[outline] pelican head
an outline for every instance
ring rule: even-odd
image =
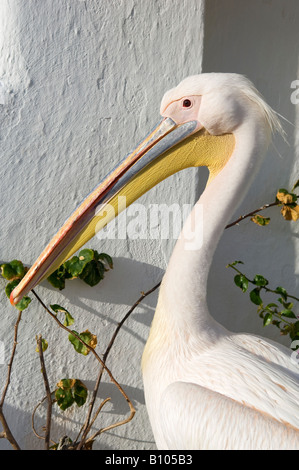
[[[176,87],[166,92],[162,100],[160,112],[162,119],[150,134],[98,185],[75,211],[54,237],[18,285],[11,294],[11,303],[14,305],[33,288],[55,270],[120,212],[154,186],[172,174],[189,167],[207,166],[210,171],[209,182],[221,171],[232,155],[236,144],[235,135],[250,115],[259,128],[261,134],[269,137],[273,128],[280,127],[275,114],[263,100],[250,81],[241,75],[214,73],[193,76],[186,78]],[[127,202],[123,207],[117,203],[120,195]]]

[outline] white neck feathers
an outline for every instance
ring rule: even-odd
[[[207,280],[212,259],[220,238],[226,225],[231,219],[237,207],[241,202],[261,164],[264,154],[269,142],[269,134],[265,129],[265,125],[255,117],[251,119],[247,118],[241,126],[235,131],[236,147],[228,162],[215,178],[209,183],[193,209],[185,225],[171,257],[161,288],[162,297],[166,298],[168,309],[167,314],[171,323],[180,323],[198,325],[200,330],[209,323],[213,321],[209,314],[206,301],[207,293]]]

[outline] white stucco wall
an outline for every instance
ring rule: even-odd
[[[245,0],[210,0],[206,2],[203,71],[208,72],[216,71],[223,72],[233,71],[244,74],[251,79],[270,105],[279,113],[293,124],[280,120],[287,134],[288,146],[280,136],[275,139],[269,150],[263,166],[242,205],[237,209],[235,218],[275,199],[276,190],[282,187],[291,188],[299,176],[298,143],[298,134],[299,103],[292,103],[291,96],[294,91],[290,84],[298,78],[299,40],[299,3],[295,0],[253,0],[249,2]],[[255,313],[254,307],[240,290],[232,287],[233,271],[227,272],[226,264],[235,260],[244,260],[247,274],[264,274],[274,288],[279,285],[285,286],[291,292],[298,292],[298,264],[299,260],[298,223],[284,221],[275,207],[264,214],[272,218],[270,225],[264,228],[259,227],[248,220],[238,226],[225,231],[216,253],[210,275],[210,308],[218,320],[234,331],[244,331],[258,333],[289,344],[289,339],[281,337],[277,328],[261,328],[261,320]]]
[[[2,24],[0,35],[0,78],[5,88],[5,104],[1,108],[1,262],[17,258],[30,265],[71,212],[100,180],[159,120],[159,108],[162,95],[184,77],[201,71],[203,32],[203,2],[194,0],[174,1],[106,0],[100,2],[93,0],[0,0],[0,12]],[[115,268],[98,287],[89,288],[76,281],[61,293],[52,290],[46,282],[38,291],[45,302],[62,304],[69,309],[77,320],[74,326],[77,331],[89,330],[98,334],[98,351],[103,353],[117,323],[143,291],[148,289],[160,280],[175,241],[145,240],[101,241],[94,239],[87,246],[109,253],[114,259]],[[35,334],[42,333],[50,343],[46,356],[49,379],[53,386],[63,377],[78,377],[92,389],[97,375],[97,363],[91,358],[78,357],[65,337],[34,301],[30,310],[24,312],[13,376],[5,410],[13,432],[23,448],[38,448],[43,444],[33,436],[31,429],[31,411],[44,392],[38,357],[35,351]],[[154,293],[132,316],[123,328],[111,354],[108,365],[130,396],[138,412],[133,423],[104,435],[99,439],[98,448],[114,449],[154,448],[154,444],[144,404],[140,367],[140,361],[157,297]],[[142,203],[167,202],[194,203],[197,189],[195,173],[191,171],[174,177],[142,198]],[[112,402],[103,413],[99,426],[113,422],[128,413],[127,405],[106,376],[100,394],[102,398],[112,395]],[[9,356],[16,313],[1,292],[2,309],[0,337],[5,343],[6,361]],[[70,424],[65,424],[60,419],[52,437],[78,431],[80,414],[69,411]],[[0,364],[1,385],[7,369]],[[0,448],[10,448],[4,440],[0,440]],[[33,384],[39,388],[39,393],[31,392]]]
[[[253,81],[273,107],[298,127],[298,106],[291,103],[291,82],[298,78],[298,24],[299,6],[297,0],[224,0],[207,0],[204,7],[203,0],[158,0],[147,2],[139,0],[98,1],[62,0],[0,0],[0,78],[2,85],[0,117],[1,155],[1,262],[17,258],[30,265],[74,208],[100,180],[144,135],[158,121],[160,100],[164,92],[186,76],[203,71],[243,72]],[[98,334],[98,351],[103,352],[115,326],[142,291],[149,289],[161,278],[173,247],[174,240],[94,240],[87,246],[109,253],[114,259],[115,267],[98,286],[91,289],[74,280],[61,294],[45,283],[37,289],[45,302],[62,304],[71,311],[76,320],[75,329],[82,331],[87,328]],[[258,332],[280,340],[275,330],[263,329],[247,298],[232,285],[232,273],[225,269],[227,262],[242,258],[249,273],[267,274],[274,284],[283,284],[295,293],[298,283],[298,241],[295,224],[281,221],[272,210],[272,224],[263,230],[249,222],[224,233],[211,270],[209,303],[214,317],[233,330]],[[43,445],[33,435],[31,429],[31,411],[44,393],[38,358],[35,352],[35,334],[42,333],[50,345],[45,356],[49,379],[53,386],[63,377],[79,377],[92,389],[97,375],[97,363],[91,358],[78,357],[71,349],[65,337],[34,301],[29,311],[24,311],[13,375],[5,412],[12,429],[23,448],[39,448]],[[150,449],[155,448],[144,404],[140,366],[140,360],[157,300],[156,293],[144,301],[127,322],[116,342],[108,364],[129,395],[137,409],[136,418],[127,426],[113,430],[100,438],[96,447],[103,449]],[[298,130],[286,124],[290,148],[279,138],[270,150],[262,169],[237,215],[251,210],[272,198],[275,189],[293,182],[298,176]],[[193,203],[202,189],[207,173],[190,170],[173,177],[148,193],[139,201],[147,206],[152,203]],[[99,427],[127,414],[127,405],[105,377],[100,392],[101,398],[112,396],[112,403],[103,411]],[[10,352],[16,313],[2,292],[0,340],[4,341],[6,362]],[[69,410],[65,415],[71,420],[66,424],[58,411],[53,437],[77,432],[82,414]],[[0,386],[4,380],[7,367],[0,365]],[[0,440],[0,449],[11,448],[4,440]]]

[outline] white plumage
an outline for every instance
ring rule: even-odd
[[[206,288],[209,269],[214,252],[222,232],[258,170],[269,141],[272,130],[281,129],[275,114],[263,100],[248,80],[241,76],[233,74],[204,74],[185,79],[178,87],[166,93],[161,104],[162,115],[177,119],[183,98],[190,96],[200,97],[197,109],[197,120],[212,134],[234,133],[236,141],[235,150],[229,160],[210,182],[198,202],[203,208],[203,243],[199,250],[186,251],[186,244],[192,235],[187,228],[177,243],[161,286],[158,304],[142,362],[146,402],[157,446],[161,449],[299,449],[299,367],[291,362],[291,350],[279,344],[253,335],[231,333],[216,322],[209,313],[206,302],[207,292]]]

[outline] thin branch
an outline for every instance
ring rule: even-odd
[[[237,268],[231,264],[228,264],[227,266],[233,269],[241,275],[247,278],[250,283],[255,284],[254,280],[251,280],[243,273]],[[266,286],[260,286],[259,285],[260,289],[264,289],[266,292],[271,293],[278,295],[281,294],[275,290],[271,289]],[[299,302],[299,298],[288,293],[287,292],[286,296]]]
[[[86,444],[91,441],[93,440],[99,435],[110,430],[128,423],[130,421],[129,419],[125,419],[116,423],[114,423],[104,428],[102,428],[99,430],[86,441]]]
[[[41,371],[42,373],[45,386],[47,399],[48,403],[47,410],[47,415],[45,435],[45,449],[49,451],[50,437],[51,424],[52,406],[52,398],[45,366],[43,351],[42,344],[42,337],[41,335],[37,338],[38,350],[40,359],[41,367]]]
[[[117,327],[109,343],[103,356],[103,362],[105,363],[116,338],[121,328],[127,319],[140,303],[143,299],[160,287],[162,281],[161,281],[146,292],[142,292],[142,294],[125,315],[122,320],[118,323]],[[82,431],[83,433],[82,438],[78,447],[78,451],[83,447],[85,440],[91,427],[89,424],[91,417],[92,412],[97,395],[99,387],[103,372],[103,366],[100,370],[93,393],[93,396],[89,406],[89,410],[87,418],[84,426]]]
[[[106,399],[102,401],[92,420],[88,428],[87,433],[87,435],[93,425],[100,412],[106,403],[110,401],[111,399],[111,397],[107,397]]]
[[[162,281],[159,282],[159,283],[146,292],[142,292],[141,296],[139,298],[129,310],[120,322],[119,322],[117,327],[114,333],[103,357],[104,361],[106,360],[109,353],[112,347],[117,335],[119,332],[122,326],[127,319],[136,308],[142,301],[143,299],[152,293],[160,287]]]
[[[32,423],[32,429],[35,435],[38,439],[45,439],[45,437],[38,434],[38,433],[35,428],[34,417],[35,419],[35,414],[37,410],[41,405],[47,398],[47,396],[45,396],[35,407],[33,411],[31,419]]]
[[[11,372],[14,359],[16,350],[17,342],[18,330],[19,324],[21,320],[22,315],[22,311],[19,311],[19,314],[16,323],[14,327],[14,341],[11,355],[10,360],[8,366],[7,378],[5,386],[3,391],[2,396],[0,403],[0,409],[2,408],[4,403],[10,382],[11,376]]]
[[[121,386],[116,380],[106,365],[93,348],[83,341],[82,338],[63,324],[60,321],[48,308],[40,298],[36,292],[32,288],[32,292],[37,299],[43,307],[61,328],[65,330],[70,334],[74,336],[93,354],[103,367],[106,371],[109,376],[112,383],[114,383],[124,397],[127,402],[130,409],[130,416],[122,423],[129,422],[134,417],[135,413],[135,409],[130,399]]]
[[[10,384],[12,367],[15,355],[17,343],[18,331],[19,324],[21,320],[22,315],[22,311],[19,311],[18,317],[14,327],[14,339],[12,351],[8,367],[7,377],[0,403],[0,420],[3,427],[4,432],[5,436],[15,450],[21,450],[17,442],[11,432],[3,412],[3,407],[7,392]]]
[[[276,206],[277,205],[281,203],[279,201],[275,201],[275,202],[268,204],[266,204],[259,208],[245,215],[240,216],[239,218],[226,226],[225,229],[226,229],[238,224],[238,223],[247,218],[253,216],[257,213],[261,211],[270,207]]]
[[[4,430],[1,434],[2,434],[2,437],[4,437],[9,441],[12,446],[14,450],[21,450],[21,449],[18,444],[13,435],[11,432],[5,417],[1,408],[0,413],[0,421],[2,425]]]
[[[97,418],[104,405],[111,400],[111,397],[109,397],[104,400],[101,403],[92,420],[89,424],[86,431],[86,437],[90,431],[90,430]],[[81,446],[82,441],[82,439],[79,444],[81,448],[87,443],[91,441],[91,439],[87,439],[85,442],[85,439],[83,443]],[[83,427],[82,427],[75,441],[76,442],[78,442],[79,438],[80,435],[83,429]],[[78,447],[77,445],[76,450],[81,450],[77,448],[79,447],[79,446]]]
[[[42,398],[42,399],[35,407],[33,411],[31,419],[32,423],[32,429],[35,435],[38,439],[45,439],[45,436],[43,436],[39,435],[35,427],[34,418],[35,420],[35,415],[37,410],[47,398],[47,395]],[[51,439],[51,443],[54,444],[56,444],[56,442]],[[52,400],[52,404],[57,400],[53,399],[55,400]],[[51,396],[52,394],[54,392],[51,392]]]

